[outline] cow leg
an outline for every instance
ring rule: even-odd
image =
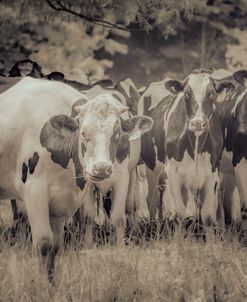
[[[135,218],[135,191],[137,183],[136,170],[135,172],[135,168],[130,174],[130,177],[128,191],[126,201],[126,214],[128,218],[130,225],[133,226]]]
[[[238,223],[240,219],[241,216],[240,209],[241,208],[240,203],[239,197],[236,191],[236,179],[234,175],[230,174],[223,174],[222,176],[223,178],[221,186],[222,191],[223,199],[223,205],[225,216],[225,221],[226,225],[230,225],[233,223]]]
[[[148,185],[148,190],[147,201],[150,218],[151,220],[155,220],[156,216],[156,214],[160,200],[159,195],[158,185],[159,183],[159,174],[156,173],[147,167],[146,168],[146,173]]]
[[[247,161],[246,159],[242,159],[240,163],[234,168],[234,170],[236,178],[237,185],[239,192],[242,205],[242,209],[241,210],[243,227],[245,228],[246,227],[247,229],[247,172],[246,174],[247,168]]]
[[[216,224],[216,216],[218,204],[218,190],[216,182],[216,178],[214,174],[208,179],[207,179],[203,187],[203,198],[201,210],[201,219],[204,226],[210,226],[214,224]]]
[[[127,169],[126,170],[124,169],[119,177],[113,187],[113,193],[112,208],[110,217],[110,221],[112,225],[116,227],[117,246],[118,245],[120,245],[124,243],[124,238],[126,223],[126,218],[125,214],[126,202],[127,193],[129,182],[129,173]]]
[[[85,225],[85,235],[84,239],[85,245],[88,249],[89,248],[93,246],[93,229],[95,221],[96,215],[96,203],[94,191],[94,186],[95,185],[91,184],[84,198],[83,209],[84,218],[83,218]]]
[[[63,245],[64,233],[64,220],[60,218],[54,217],[53,216],[50,220],[50,223],[53,234],[53,247],[51,251],[49,256],[50,256],[47,260],[47,268],[49,281],[51,282],[53,281],[55,265],[55,258],[59,250]]]
[[[220,183],[220,186],[218,192],[217,191],[218,197],[218,205],[216,213],[216,217],[217,223],[220,227],[223,230],[225,227],[225,220],[226,222],[224,207],[224,190],[222,186],[222,183]]]
[[[187,197],[186,212],[186,218],[196,218],[197,214],[197,205],[195,195],[195,193],[189,189],[186,189],[187,193]]]
[[[45,187],[43,189],[40,183],[38,192],[37,189],[37,184],[31,183],[24,196],[24,200],[26,207],[31,228],[33,243],[33,245],[37,250],[40,255],[41,262],[42,266],[47,272],[49,281],[51,281],[52,277],[49,273],[50,273],[51,269],[49,266],[51,262],[51,258],[55,258],[56,252],[53,247],[53,236],[51,228],[49,219],[49,215],[48,194]],[[42,192],[42,194],[39,193]]]
[[[179,176],[175,169],[172,169],[172,166],[169,170],[169,174],[167,176],[167,189],[169,198],[171,198],[171,202],[174,203],[175,207],[176,216],[178,217],[178,220],[184,220],[185,217],[186,219],[186,210],[182,194],[181,189],[182,187],[179,180]]]

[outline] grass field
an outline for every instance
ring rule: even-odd
[[[163,240],[147,243],[143,241],[139,246],[132,244],[125,247],[117,247],[107,246],[90,249],[76,249],[70,248],[66,251],[62,251],[57,260],[57,273],[55,286],[50,286],[39,268],[38,259],[29,244],[24,245],[20,243],[10,248],[2,238],[0,242],[0,301],[58,301],[103,301],[191,301],[195,302],[206,301],[247,301],[247,250],[230,234],[221,239],[210,233],[206,243],[195,239],[190,235],[185,238],[183,231],[179,230],[174,235]],[[1,213],[5,212],[2,224],[7,223],[11,218],[7,209],[8,205],[0,205]]]

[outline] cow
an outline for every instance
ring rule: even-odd
[[[106,96],[102,99],[93,99],[89,101],[86,95],[63,83],[26,77],[0,95],[0,109],[1,113],[0,122],[0,164],[1,168],[0,183],[0,199],[15,199],[24,203],[31,228],[33,245],[41,256],[41,263],[46,269],[49,281],[53,280],[55,264],[55,258],[63,242],[63,234],[64,222],[73,215],[95,183],[100,184],[115,174],[114,165],[117,160],[126,161],[126,147],[128,150],[128,138],[135,129],[146,122],[146,118],[138,117],[125,121],[121,120],[121,114],[127,111],[128,107],[123,105],[117,100]],[[125,141],[123,147],[119,148],[121,142]]]
[[[219,82],[217,85],[211,76],[212,70],[197,70],[193,72],[182,82],[171,80],[166,83],[166,87],[172,92],[177,95],[166,114],[164,123],[165,139],[166,170],[168,181],[167,187],[168,187],[167,193],[176,206],[176,210],[183,220],[190,217],[200,219],[204,226],[209,226],[217,222],[218,193],[219,187],[219,166],[224,144],[220,117],[216,107],[216,101],[221,96],[224,89],[227,93],[231,88],[233,84],[229,81]]]
[[[243,225],[246,227],[247,211],[246,168],[247,148],[247,130],[246,126],[247,104],[247,91],[245,82],[247,78],[247,70],[240,70],[233,73],[223,70],[214,72],[214,77],[216,82],[223,83],[227,82],[227,84],[222,85],[222,96],[217,98],[216,106],[221,118],[222,130],[224,134],[224,156],[222,159],[221,169],[223,174],[223,190],[225,191],[223,204],[225,209],[225,219],[227,224],[236,223],[242,218]],[[236,184],[240,195],[241,207],[241,214],[240,211],[240,207],[239,200],[228,199],[233,193],[235,188],[234,183]],[[226,178],[232,178],[232,186],[224,186],[224,182],[228,184]]]
[[[140,99],[138,103],[138,114],[143,114],[151,117],[154,121],[154,125],[151,131],[143,135],[141,139],[141,158],[145,164],[148,187],[147,201],[150,219],[155,220],[158,209],[159,220],[163,218],[163,196],[165,184],[165,175],[164,166],[165,162],[164,143],[164,115],[167,109],[176,97],[176,96],[167,89],[165,85],[170,79],[168,77],[160,81],[149,84],[146,88],[142,88]],[[169,210],[168,209],[164,211],[168,214]]]
[[[29,59],[26,59],[16,62],[9,72],[8,76],[11,77],[22,77],[29,76],[35,78],[43,78],[44,76],[42,72],[42,70],[38,63],[35,62]]]
[[[223,136],[218,115],[214,103],[222,87],[222,83],[218,86],[216,91],[214,80],[209,76],[211,71],[203,70],[194,70],[184,81],[180,82],[176,80],[166,79],[157,84],[161,92],[154,98],[151,94],[145,98],[143,104],[139,104],[142,108],[143,113],[153,118],[154,124],[152,131],[144,135],[142,139],[142,146],[141,157],[151,171],[155,171],[159,165],[161,170],[165,163],[166,187],[164,199],[165,207],[165,211],[174,219],[177,215],[179,220],[193,217],[193,220],[200,216],[204,225],[210,225],[216,222],[216,213],[217,203],[216,192],[218,189],[218,167],[222,152],[223,146]],[[153,208],[153,213],[155,213],[157,208],[158,199],[157,196]],[[196,204],[195,200],[200,200],[200,204]],[[200,212],[199,216],[197,209],[199,206]],[[157,187],[158,182],[154,183]]]
[[[117,100],[121,101],[124,105],[129,107],[129,111],[123,115],[123,121],[129,120],[129,116],[132,116],[131,120],[139,121],[136,126],[131,135],[120,143],[120,146],[127,152],[125,156],[122,160],[119,159],[114,165],[116,173],[111,179],[96,185],[96,187],[104,197],[111,189],[111,203],[109,206],[109,198],[106,199],[105,206],[107,207],[106,211],[110,218],[110,224],[116,226],[117,244],[123,243],[124,231],[126,223],[126,219],[125,212],[130,219],[133,213],[134,191],[135,188],[132,186],[135,176],[135,167],[136,167],[140,157],[141,141],[141,135],[150,130],[152,126],[152,119],[147,117],[137,115],[137,105],[139,98],[138,92],[133,83],[130,79],[125,79],[113,85],[108,81],[98,82],[90,89],[83,92],[90,98],[104,99],[104,95],[108,95]],[[81,210],[84,216],[82,220],[86,221],[86,225],[85,244],[88,246],[92,245],[92,230],[96,215],[95,201],[93,187],[88,198],[88,203],[84,203]]]
[[[16,202],[13,198],[11,201],[11,205],[13,217],[13,222],[11,227],[5,230],[4,235],[8,242],[12,244],[15,242],[15,237],[17,232],[21,229],[26,229],[27,216],[25,210],[22,206],[22,208],[18,207]],[[0,94],[9,89],[16,84],[23,78],[19,77],[8,77],[0,76]]]

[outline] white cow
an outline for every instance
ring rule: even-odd
[[[110,214],[110,224],[116,227],[116,232],[117,244],[122,244],[124,241],[124,232],[126,224],[126,208],[129,215],[129,204],[132,197],[132,185],[133,171],[137,165],[140,157],[141,143],[140,136],[150,130],[152,126],[152,119],[147,117],[138,115],[126,120],[127,119],[122,120],[122,126],[124,130],[126,125],[131,130],[131,134],[123,136],[119,144],[118,149],[116,152],[116,161],[113,163],[114,171],[111,176],[103,181],[98,182],[98,179],[91,179],[104,197],[110,189],[112,192],[112,202]],[[95,200],[94,187],[92,186],[87,193],[85,199],[86,201],[83,205],[83,215],[86,215],[86,233],[85,237],[87,246],[92,244],[92,229],[97,214],[97,210],[95,204]],[[102,103],[106,98],[116,101],[114,94],[100,94],[94,98]]]
[[[43,264],[47,269],[49,281],[53,278],[55,257],[59,248],[63,242],[63,234],[64,222],[75,213],[76,209],[82,204],[83,198],[89,192],[94,181],[101,182],[115,174],[114,167],[117,152],[123,153],[118,148],[120,142],[126,138],[140,122],[141,117],[122,124],[120,117],[128,108],[115,99],[106,97],[102,100],[92,100],[88,102],[86,96],[69,86],[59,82],[34,79],[27,77],[0,95],[0,165],[1,169],[0,182],[0,199],[16,199],[24,202],[31,228],[34,247],[40,252]]]

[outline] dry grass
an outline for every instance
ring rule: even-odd
[[[91,249],[80,250],[71,248],[61,254],[57,260],[57,275],[55,287],[51,287],[44,276],[39,270],[38,259],[29,245],[18,244],[12,247],[8,246],[4,240],[0,240],[0,301],[58,301],[107,301],[191,301],[195,302],[206,301],[247,301],[247,251],[234,239],[230,236],[222,240],[212,234],[208,234],[208,239],[206,243],[194,239],[190,236],[184,237],[183,231],[177,231],[173,237],[136,246],[131,244],[126,247],[117,247],[107,246]]]

